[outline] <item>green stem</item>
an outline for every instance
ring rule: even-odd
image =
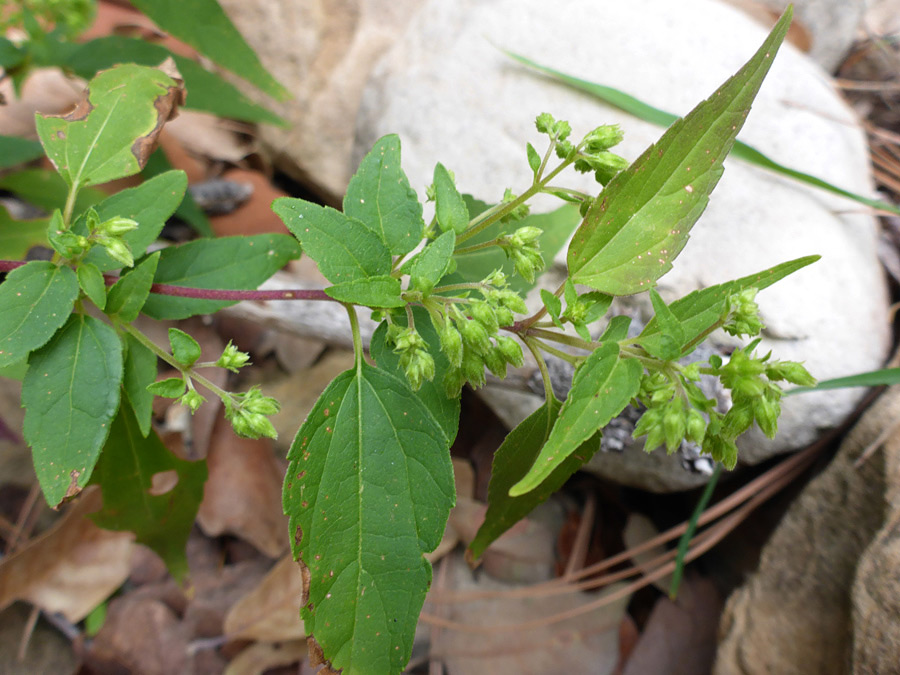
[[[686,530],[679,541],[675,562],[675,566],[669,590],[669,596],[671,600],[675,600],[683,574],[686,555],[698,524],[699,519],[709,503],[714,489],[721,474],[722,465],[717,463],[714,471],[692,514]]]
[[[586,341],[580,338],[545,329],[533,327],[524,332],[528,335],[533,336],[585,350],[592,351],[598,347],[598,343]]]
[[[347,311],[351,326],[356,366],[357,372],[361,371],[363,360],[363,346],[358,318],[353,304],[342,303]]]
[[[499,245],[499,240],[495,238],[490,241],[459,248],[454,251],[454,255],[464,255],[476,252],[490,247]]]
[[[460,283],[436,287],[432,290],[432,293],[437,293],[454,292],[462,290],[471,290],[482,291],[484,287],[481,282],[468,282],[464,283]]]
[[[583,358],[563,351],[555,348],[542,341],[534,339],[535,341],[540,348],[546,352],[575,365],[577,365]]]
[[[194,368],[186,368],[177,362],[173,356],[157,345],[145,335],[131,324],[125,323],[118,324],[118,327],[126,332],[134,338],[158,357],[190,379],[198,383],[215,395],[224,401],[233,399],[232,395],[228,392],[222,389],[205,377],[195,372]]]
[[[79,189],[78,184],[73,184],[68,193],[63,212],[63,221],[67,229],[69,228],[71,219]]]
[[[552,425],[551,414],[550,414],[552,402],[555,398],[549,371],[536,340],[525,337],[523,341],[535,359],[541,374],[544,388],[545,402],[548,410],[546,427],[544,436],[545,440],[549,435]]]
[[[544,304],[534,315],[522,321],[522,326],[527,329],[533,326],[549,312]],[[553,294],[557,297],[560,297],[564,291],[566,282],[564,280]]]

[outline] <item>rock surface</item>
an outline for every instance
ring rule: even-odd
[[[742,65],[764,39],[765,31],[739,11],[710,0],[689,0],[675,4],[659,0],[640,0],[605,7],[601,16],[589,0],[571,0],[548,11],[538,0],[477,2],[466,0],[440,0],[422,6],[403,35],[375,67],[363,94],[353,155],[357,161],[380,135],[396,131],[403,140],[403,163],[414,187],[423,192],[437,160],[456,172],[460,189],[487,201],[496,201],[507,185],[519,190],[529,182],[524,149],[525,141],[539,142],[532,119],[543,110],[570,121],[577,135],[601,123],[619,122],[627,133],[619,151],[631,160],[663,132],[511,63],[490,41],[573,75],[619,88],[663,109],[684,114]],[[670,298],[813,252],[824,259],[763,293],[759,299],[767,329],[762,350],[772,349],[776,358],[802,360],[821,380],[876,368],[883,363],[889,339],[886,289],[875,251],[875,220],[851,204],[731,159],[718,188],[673,271],[660,281],[660,292]],[[785,44],[760,93],[741,138],[781,162],[856,192],[872,193],[865,140],[853,113],[836,95],[825,73],[811,60]],[[839,423],[860,399],[861,390],[840,390],[786,399],[780,434],[773,443],[751,435],[742,443],[742,459],[750,464],[809,443],[823,429]],[[627,471],[597,466],[600,474],[641,487],[643,457],[626,452],[637,464]],[[667,489],[687,487],[674,468]]]

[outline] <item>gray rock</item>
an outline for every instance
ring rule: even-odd
[[[601,13],[591,0],[571,0],[552,6],[533,0],[433,0],[422,7],[404,34],[375,67],[362,97],[353,156],[358,160],[379,136],[394,131],[403,138],[403,163],[414,187],[423,191],[438,160],[457,173],[459,188],[487,201],[496,201],[507,186],[520,190],[530,182],[524,149],[525,141],[540,143],[532,119],[543,110],[570,121],[577,135],[601,123],[621,122],[627,136],[619,151],[632,160],[663,132],[512,64],[490,41],[563,71],[621,89],[661,108],[684,114],[742,65],[763,40],[766,32],[744,14],[711,0],[644,0],[604,5]],[[660,291],[669,298],[816,252],[824,259],[760,294],[759,302],[767,328],[761,350],[772,349],[775,358],[803,360],[816,376],[825,379],[881,367],[889,342],[886,287],[876,255],[876,222],[856,205],[730,159],[723,178],[673,271],[660,281]],[[781,162],[857,192],[872,192],[865,138],[851,110],[839,99],[821,68],[791,46],[782,47],[740,138]],[[787,398],[779,436],[772,442],[752,434],[742,440],[742,460],[751,464],[811,442],[821,430],[839,424],[861,398],[862,390],[839,390]],[[645,460],[639,453],[624,453],[638,467],[599,469],[613,479],[658,490],[684,488],[679,458]],[[670,465],[651,479],[646,462]]]

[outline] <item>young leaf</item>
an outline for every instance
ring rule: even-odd
[[[183,171],[170,171],[150,179],[135,187],[123,190],[94,205],[101,223],[116,216],[138,221],[139,227],[122,235],[122,239],[128,244],[135,259],[144,255],[148,246],[156,240],[169,217],[175,212],[184,197],[187,186],[187,177]],[[103,271],[120,268],[121,264],[110,257],[103,247],[99,246],[91,249],[85,259],[95,264]],[[72,226],[78,234],[87,234],[83,217]]]
[[[427,245],[415,259],[409,273],[412,281],[419,284],[423,282],[430,288],[439,282],[446,272],[450,264],[455,246],[455,234],[452,230],[442,234]]]
[[[244,237],[225,237],[212,240],[205,239],[162,250],[154,282],[206,289],[255,289],[290,260],[299,258],[300,248],[292,237],[279,234],[263,234]],[[155,319],[182,319],[196,314],[213,313],[226,306],[232,305],[235,301],[206,300],[151,294],[141,311]]]
[[[686,342],[685,332],[680,322],[655,289],[650,289],[650,296],[656,319],[659,324],[661,332],[644,340],[640,343],[651,355],[664,360],[673,360],[680,357],[682,347]]]
[[[643,371],[640,362],[632,358],[619,359],[619,344],[612,340],[594,351],[576,371],[570,391],[547,441],[528,473],[509,490],[510,497],[519,497],[540,485],[561,463],[614,417],[619,414],[638,392]]]
[[[33,261],[8,273],[6,279],[0,286],[0,365],[5,366],[24,359],[30,352],[44,345],[68,319],[80,290],[76,275],[69,267],[58,267],[49,261]]]
[[[43,156],[43,150],[40,144],[35,141],[15,136],[0,135],[0,169],[5,169],[25,163]]]
[[[562,311],[562,303],[559,297],[558,297],[546,289],[541,289],[540,294],[542,301],[548,312],[553,322],[557,327],[562,328],[562,324],[560,320],[560,315]]]
[[[454,232],[459,235],[467,229],[470,217],[466,203],[462,196],[458,191],[449,172],[442,164],[438,163],[435,167],[433,177],[435,193],[435,208],[437,221],[442,230]]]
[[[173,577],[180,581],[188,571],[185,552],[187,540],[202,499],[207,472],[205,461],[189,462],[175,457],[163,444],[155,432],[145,435],[129,407],[123,405],[112,423],[110,434],[90,482],[100,485],[103,497],[103,508],[90,518],[103,529],[134,532],[138,543],[144,544],[161,556]],[[153,479],[168,472],[174,473],[177,478],[175,485],[160,495]]]
[[[21,260],[32,247],[38,245],[47,245],[47,232],[48,222],[46,218],[35,220],[20,221],[12,218],[4,206],[0,206],[0,258],[4,259]]]
[[[448,397],[442,382],[450,366],[446,356],[441,350],[440,340],[426,310],[421,307],[413,307],[413,314],[416,330],[426,343],[435,363],[435,375],[433,380],[423,382],[415,395],[430,411],[451,443],[455,438],[459,427],[460,405],[460,397]],[[395,375],[399,381],[406,383],[406,377],[400,363],[400,358],[386,342],[387,330],[387,322],[382,322],[373,333],[370,343],[370,355],[380,369]],[[404,316],[397,321],[401,325],[408,325]]]
[[[293,553],[304,565],[306,605],[300,610],[307,633],[318,644],[331,670],[347,672],[400,673],[410,657],[417,619],[431,580],[431,565],[422,555],[438,545],[455,498],[448,439],[430,411],[410,390],[407,384],[394,376],[361,362],[353,369],[338,376],[323,393],[299,431],[290,451],[284,494],[284,511],[289,515]]]
[[[111,316],[115,316],[123,322],[131,322],[135,320],[148,298],[160,257],[161,252],[157,251],[122,276],[109,291],[107,296],[106,313]]]
[[[89,262],[82,262],[78,267],[76,272],[79,285],[81,289],[90,300],[100,309],[104,309],[107,300],[106,289],[106,284],[102,272],[93,264]]]
[[[657,143],[646,150],[630,167],[613,178],[592,205],[573,239],[568,252],[568,266],[572,280],[613,295],[627,295],[650,289],[659,277],[667,272],[687,241],[690,229],[705,209],[709,196],[722,174],[722,164],[733,144],[759,88],[788,29],[792,12],[789,8],[759,50],[742,69],[683,119],[674,123]]]
[[[300,242],[305,253],[316,262],[322,274],[334,284],[388,274],[391,270],[391,254],[379,237],[358,220],[349,217],[329,207],[320,206],[300,199],[283,197],[275,200],[271,207]]]
[[[124,334],[123,339],[125,349],[124,364],[123,386],[142,436],[147,437],[151,428],[153,395],[146,388],[153,383],[157,375],[157,356],[136,339],[129,334]]]
[[[325,289],[326,293],[335,300],[372,307],[401,307],[406,304],[401,295],[401,285],[399,280],[387,275],[380,275],[338,284]]]
[[[22,403],[25,408],[24,437],[32,449],[36,473],[47,502],[55,508],[63,499],[76,495],[87,484],[109,431],[111,422],[119,405],[123,368],[121,343],[113,328],[98,320],[81,314],[73,314],[51,341],[31,356],[22,389]]]
[[[109,36],[89,41],[79,45],[69,43],[65,46],[73,49],[51,50],[49,65],[58,65],[69,69],[82,78],[89,79],[99,71],[111,68],[117,63],[131,62],[150,67],[156,66],[169,58],[173,59],[190,95],[185,102],[184,108],[204,111],[226,118],[256,123],[266,123],[287,127],[285,120],[263,107],[254,103],[233,85],[189,58],[174,54],[164,47],[138,39],[121,36]]]
[[[536,177],[542,162],[541,157],[537,151],[531,143],[527,143],[526,147],[528,163],[534,174]]]
[[[199,344],[193,337],[177,328],[169,328],[168,334],[173,358],[181,365],[187,368],[193,365],[201,357],[201,349]]]
[[[491,543],[555,492],[561,488],[568,478],[591,458],[599,448],[599,435],[595,435],[562,461],[537,488],[519,497],[509,497],[509,489],[522,478],[533,463],[547,438],[549,428],[555,423],[562,403],[554,398],[523,421],[509,433],[494,455],[488,492],[488,507],[484,521],[467,551],[476,560]]]
[[[153,395],[168,398],[179,398],[184,395],[186,388],[186,384],[184,379],[180,377],[173,377],[149,384],[146,390]]]
[[[128,63],[100,73],[92,79],[85,97],[73,111],[63,116],[36,115],[36,128],[48,157],[72,189],[106,182],[137,173],[143,167],[164,124],[176,110],[184,94],[182,86],[161,70]]]
[[[361,222],[378,236],[392,254],[403,255],[414,249],[422,239],[424,228],[421,204],[400,164],[400,138],[392,134],[379,139],[360,164],[355,175],[351,178],[343,203],[344,214]]]
[[[291,99],[291,94],[268,73],[253,50],[244,40],[216,0],[196,0],[186,3],[182,0],[133,0],[133,4],[156,23],[164,31],[192,46],[215,62],[250,82],[274,98],[284,101]]]
[[[808,256],[783,263],[766,270],[732,281],[695,291],[672,303],[669,308],[676,319],[681,325],[685,335],[685,343],[692,341],[716,323],[721,317],[727,298],[731,295],[747,288],[764,289],[789,275],[818,260],[820,255]],[[661,332],[658,320],[654,316],[641,333],[642,343]]]

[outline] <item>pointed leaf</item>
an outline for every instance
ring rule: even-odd
[[[84,100],[71,112],[63,116],[36,115],[36,128],[48,157],[70,187],[79,188],[106,182],[137,173],[144,165],[163,125],[177,109],[184,92],[180,84],[159,69],[127,64],[100,73],[91,80]]]
[[[438,163],[435,167],[433,177],[435,196],[435,212],[438,223],[443,231],[453,231],[457,234],[464,232],[468,227],[470,216],[466,203],[456,187],[454,181],[449,172],[442,164]]]
[[[131,322],[136,319],[148,298],[160,257],[161,252],[157,251],[123,275],[110,289],[107,296],[106,313],[111,316],[117,316],[121,321]]]
[[[280,234],[264,234],[251,236],[199,240],[162,250],[154,282],[195,288],[216,289],[254,289],[284,266],[288,261],[300,257],[300,248],[292,237]],[[213,313],[224,307],[235,304],[231,301],[197,299],[151,294],[141,311],[155,319],[179,319],[203,313]]]
[[[706,207],[709,196],[722,174],[723,163],[744,121],[756,94],[788,29],[791,13],[789,8],[759,50],[743,68],[682,120],[675,122],[657,143],[649,148],[627,169],[616,175],[594,202],[573,238],[568,254],[568,265],[572,280],[613,295],[627,295],[650,289],[659,277],[667,272],[687,241],[690,229]]]
[[[415,259],[409,273],[413,282],[424,280],[429,287],[433,287],[445,274],[452,258],[455,246],[455,233],[451,231],[442,234],[424,248]]]
[[[103,508],[91,517],[96,524],[105,529],[135,532],[137,542],[149,547],[162,557],[171,574],[180,581],[187,572],[186,543],[202,498],[207,474],[205,461],[190,462],[179,459],[164,446],[154,431],[145,437],[130,408],[123,405],[111,425],[111,431],[93,475],[91,482],[100,485],[103,495]],[[153,478],[172,471],[177,477],[175,485],[163,493],[159,493]]]
[[[169,328],[168,334],[173,358],[181,365],[185,367],[190,367],[201,357],[201,349],[199,343],[193,337],[177,328]]]
[[[55,507],[65,498],[75,495],[87,485],[119,404],[123,367],[121,342],[112,327],[96,319],[80,314],[74,314],[50,342],[32,355],[23,384],[22,403],[25,408],[24,435],[32,450],[36,473],[48,504]]]
[[[82,262],[78,267],[76,272],[80,288],[91,301],[100,309],[104,309],[107,297],[106,292],[106,284],[102,273],[97,266],[89,262]]]
[[[150,432],[152,419],[152,404],[154,396],[146,388],[155,381],[157,374],[157,359],[156,355],[130,334],[124,334],[123,339],[125,348],[123,386],[139,427],[142,435],[146,437]]]
[[[359,221],[330,208],[293,198],[279,198],[273,202],[272,209],[300,242],[305,253],[316,262],[323,275],[334,284],[388,274],[391,270],[391,254],[380,238]]]
[[[484,520],[469,548],[470,555],[477,560],[492,542],[562,487],[565,482],[599,450],[599,435],[596,434],[565,459],[536,489],[518,497],[510,497],[508,493],[511,487],[523,477],[534,462],[559,414],[561,403],[554,398],[529,416],[509,433],[494,455],[488,492],[488,508]]]
[[[373,307],[403,307],[406,303],[401,296],[401,285],[398,279],[386,275],[382,275],[338,284],[325,289],[328,295],[338,301]]]
[[[192,0],[188,2],[181,0],[134,0],[132,4],[149,17],[163,30],[190,45],[218,64],[247,80],[271,96],[280,100],[289,100],[291,96],[288,91],[269,74],[253,50],[245,41],[216,0]]]
[[[638,360],[629,358],[619,359],[619,344],[611,340],[594,351],[576,371],[570,391],[546,443],[528,473],[508,491],[511,497],[521,496],[540,485],[561,463],[626,407],[639,390],[643,368]]]
[[[187,186],[187,177],[183,171],[169,171],[148,180],[138,186],[120,191],[94,206],[101,222],[117,216],[134,220],[139,224],[138,228],[124,234],[122,238],[129,246],[135,259],[143,256],[147,249],[158,237],[168,219],[176,210],[184,197]],[[120,268],[122,264],[112,259],[103,247],[94,247],[85,259],[95,264],[103,271]],[[87,234],[83,219],[79,219],[72,228],[79,234]]]
[[[455,438],[459,427],[460,407],[460,397],[447,397],[442,381],[450,367],[447,357],[440,349],[440,341],[426,310],[421,307],[413,307],[413,313],[416,329],[428,346],[429,352],[435,361],[435,375],[432,381],[425,381],[415,394],[420,401],[426,405],[451,443]],[[382,322],[373,333],[370,343],[370,354],[380,368],[394,375],[402,382],[406,383],[406,378],[400,363],[400,356],[394,352],[386,342],[387,330],[387,322]],[[397,321],[401,325],[408,325],[404,316]]]
[[[777,265],[767,270],[732,281],[695,291],[672,303],[669,307],[673,315],[680,323],[684,331],[685,343],[690,342],[707,330],[720,319],[728,297],[744,289],[753,287],[762,290],[791,274],[821,258],[817,255],[800,258]],[[641,344],[660,333],[659,321],[654,316],[641,333]]]
[[[681,348],[687,342],[685,332],[680,322],[655,289],[650,289],[650,295],[656,319],[660,326],[661,332],[654,336],[641,341],[641,345],[654,357],[665,360],[675,360],[681,356]]]
[[[343,214],[358,220],[377,235],[393,255],[403,255],[414,249],[422,239],[424,228],[422,206],[401,167],[400,158],[400,138],[393,134],[380,138],[362,161],[356,173],[349,183],[343,203]]]
[[[0,289],[0,366],[5,366],[24,359],[29,353],[45,344],[69,317],[79,292],[76,274],[69,267],[58,267],[49,261],[33,261],[8,273]]]
[[[431,566],[422,555],[438,545],[455,497],[448,439],[433,416],[401,379],[361,362],[357,367],[338,376],[326,389],[300,429],[290,451],[284,496],[284,508],[290,519],[294,555],[306,566],[304,575],[308,582],[308,601],[301,611],[307,633],[315,639],[332,669],[350,673],[400,673],[410,657],[417,619],[431,578]]]

